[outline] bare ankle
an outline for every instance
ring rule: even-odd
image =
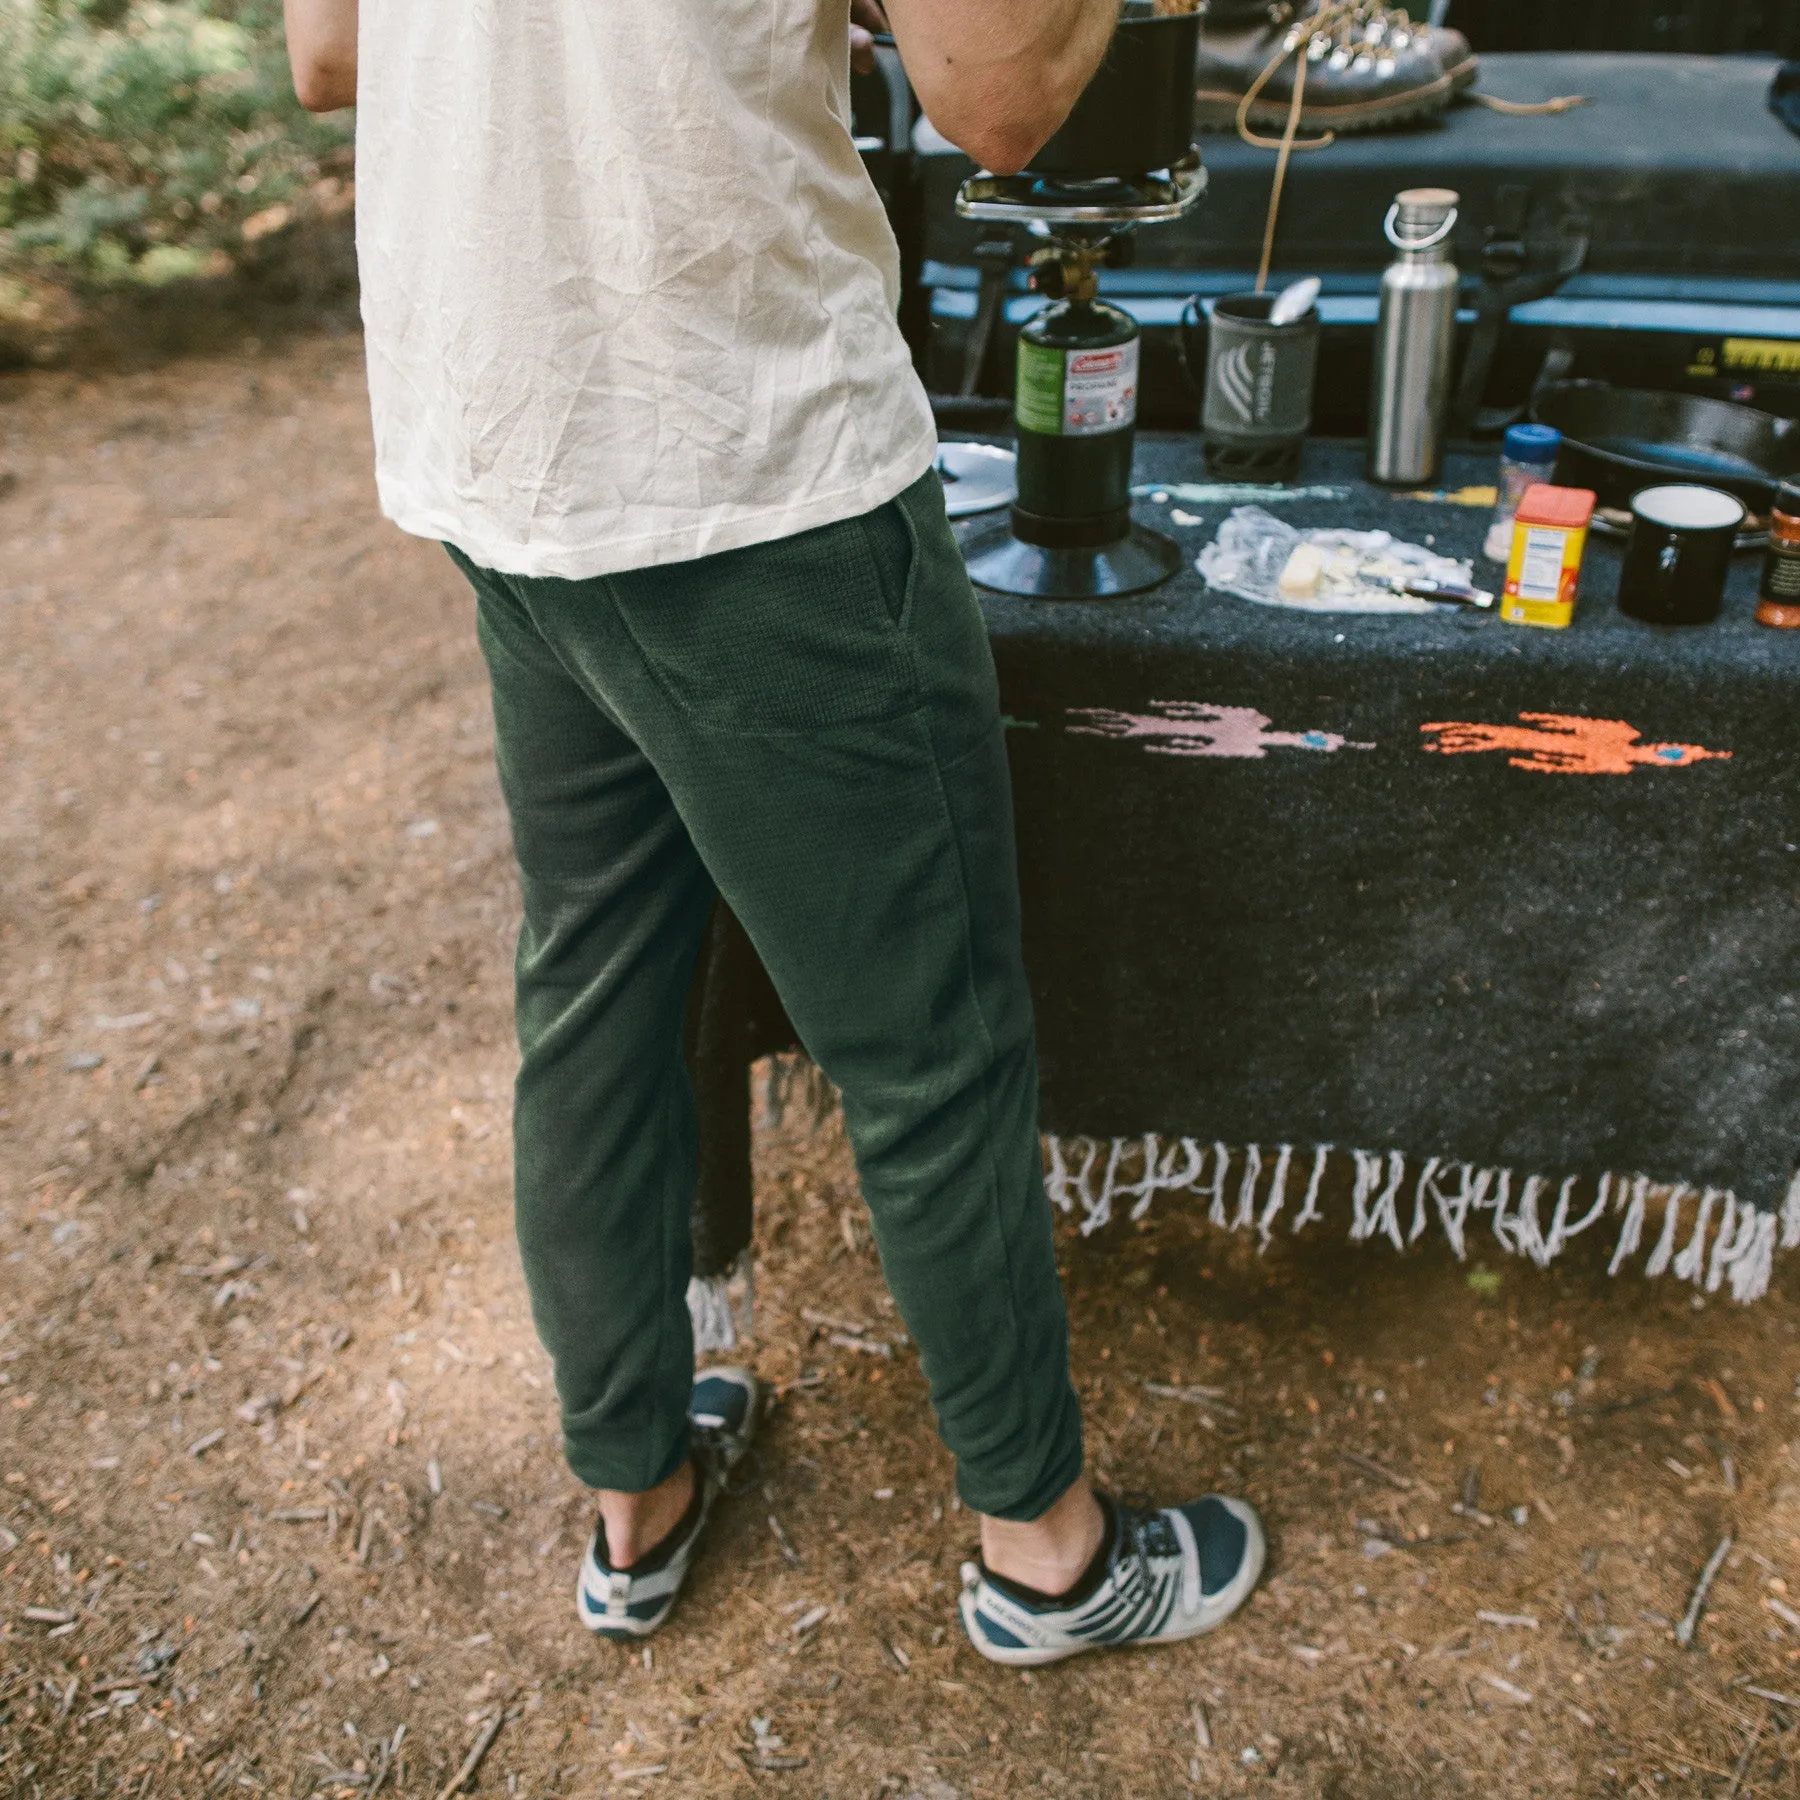
[[[1026,1522],[981,1518],[982,1559],[990,1572],[1051,1596],[1067,1592],[1080,1578],[1100,1549],[1104,1531],[1104,1515],[1093,1490],[1083,1479],[1074,1484],[1038,1519]]]
[[[598,1496],[609,1565],[615,1569],[629,1568],[666,1538],[683,1517],[692,1501],[696,1477],[693,1462],[689,1458],[666,1480],[654,1488],[637,1494],[603,1489]]]

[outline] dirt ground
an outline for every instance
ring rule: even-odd
[[[836,1116],[800,1106],[758,1136],[760,1333],[749,1356],[777,1393],[753,1477],[730,1503],[677,1616],[646,1654],[594,1643],[576,1626],[570,1589],[592,1508],[561,1462],[546,1362],[531,1332],[508,1225],[509,954],[516,904],[468,597],[439,549],[403,539],[376,516],[359,343],[345,336],[97,380],[43,372],[0,379],[0,1790],[26,1800],[248,1793],[439,1796],[482,1742],[467,1790],[486,1795],[1175,1796],[1193,1793],[1800,1796],[1800,1259],[1748,1310],[1576,1261],[1545,1274],[1490,1251],[1481,1270],[1311,1236],[1255,1257],[1179,1202],[1063,1248],[1095,1469],[1118,1488],[1181,1497],[1215,1485],[1252,1496],[1271,1525],[1271,1573],[1240,1621],[1204,1643],[1008,1674],[962,1643],[952,1602],[973,1538],[873,1258]],[[1691,1648],[1674,1638],[1703,1564],[1730,1537]],[[848,1320],[891,1357],[834,1347]]]

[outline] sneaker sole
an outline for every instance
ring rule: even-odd
[[[1344,134],[1421,121],[1443,114],[1457,90],[1448,73],[1429,85],[1398,96],[1331,107],[1303,106],[1299,130],[1310,133],[1328,130]],[[1199,90],[1196,98],[1195,127],[1204,131],[1236,130],[1242,96],[1220,91]],[[1290,108],[1286,103],[1259,100],[1250,106],[1247,123],[1261,131],[1279,133],[1286,129]]]
[[[1012,1649],[991,1643],[974,1626],[975,1599],[969,1590],[960,1595],[959,1609],[970,1646],[986,1660],[1010,1667],[1041,1667],[1096,1650],[1153,1648],[1206,1635],[1234,1616],[1255,1586],[1267,1561],[1266,1537],[1257,1514],[1246,1504],[1221,1496],[1225,1504],[1245,1526],[1247,1539],[1244,1559],[1232,1581],[1203,1604],[1213,1610],[1185,1629],[1111,1643],[1100,1642]]]

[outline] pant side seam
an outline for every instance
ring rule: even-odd
[[[932,775],[953,848],[964,929],[963,948],[966,982],[970,1001],[980,1025],[989,1064],[982,1081],[981,1107],[985,1123],[984,1144],[989,1173],[988,1201],[1005,1261],[1009,1316],[1016,1356],[1023,1344],[1024,1333],[1017,1306],[1017,1275],[1012,1248],[1002,1222],[1000,1205],[1001,1171],[995,1156],[995,1136],[990,1077],[999,1053],[990,1024],[981,1003],[974,973],[973,940],[974,928],[964,847],[944,783],[944,766],[934,738],[931,742]],[[974,754],[977,745],[950,765]],[[1059,1496],[1053,1495],[1045,1503],[1044,1511]]]

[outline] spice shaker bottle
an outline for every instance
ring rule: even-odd
[[[1483,547],[1487,559],[1505,563],[1511,555],[1514,520],[1525,491],[1534,485],[1553,483],[1555,466],[1563,434],[1553,427],[1531,424],[1516,424],[1506,430],[1498,474],[1496,510]]]
[[[1770,520],[1768,547],[1762,573],[1756,617],[1759,623],[1775,627],[1800,628],[1800,479],[1791,478],[1779,484]]]
[[[1414,188],[1399,193],[1387,216],[1383,231],[1399,254],[1382,277],[1371,394],[1368,474],[1376,483],[1418,485],[1434,480],[1441,465],[1449,400],[1459,274],[1449,259],[1449,239],[1457,220],[1458,194],[1444,188]]]

